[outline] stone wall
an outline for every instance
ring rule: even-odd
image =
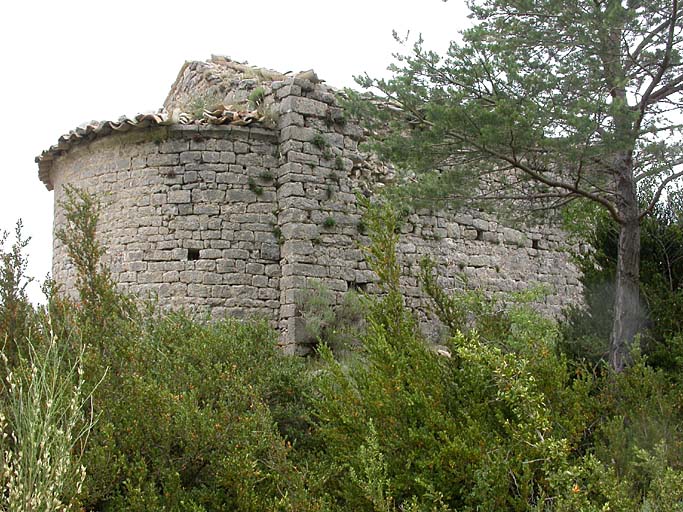
[[[59,204],[64,198],[63,184],[76,185],[94,194],[102,206],[98,232],[107,251],[106,262],[122,289],[144,296],[158,295],[161,306],[207,311],[215,316],[257,313],[276,321],[279,309],[280,249],[274,230],[277,208],[275,178],[277,171],[277,136],[272,131],[245,127],[223,127],[173,126],[109,136],[75,148],[54,162],[51,172],[55,193],[55,229],[63,225],[63,212]],[[73,291],[74,275],[60,240],[54,239],[53,277]]]
[[[355,194],[383,180],[382,168],[374,168],[358,147],[363,138],[363,129],[346,119],[330,87],[307,79],[280,77],[264,90],[273,125],[269,128],[201,125],[137,126],[122,134],[113,133],[82,142],[50,156],[49,167],[40,168],[55,191],[55,229],[63,226],[63,184],[72,184],[94,192],[102,206],[99,231],[114,278],[123,289],[141,295],[157,294],[162,308],[189,308],[216,316],[261,314],[281,329],[282,343],[296,351],[307,350],[299,343],[305,339],[296,301],[309,291],[314,279],[335,292],[338,301],[350,288],[376,291],[376,277],[366,266],[358,244],[365,240],[359,231],[360,216]],[[410,215],[402,228],[399,249],[404,275],[402,283],[409,305],[425,314],[425,301],[417,281],[420,259],[429,255],[436,261],[443,286],[452,291],[463,286],[458,276],[464,274],[471,284],[492,292],[518,291],[536,283],[549,285],[552,293],[537,306],[546,313],[558,314],[564,306],[579,302],[581,289],[576,268],[571,263],[561,231],[549,226],[528,227],[522,232],[502,225],[483,213],[434,212],[423,210]],[[73,272],[60,242],[55,240],[53,270],[56,280],[73,292]],[[252,79],[237,81],[235,87],[245,97],[262,83]]]
[[[357,150],[364,134],[359,127],[346,121],[332,94],[306,80],[294,79],[274,84],[273,90],[280,101],[280,170],[277,193],[279,210],[278,223],[283,234],[280,325],[286,342],[292,343],[304,339],[303,324],[297,313],[296,298],[310,288],[310,279],[318,280],[337,293],[338,300],[350,288],[377,292],[376,277],[367,267],[358,248],[360,214],[356,205],[355,192],[382,176],[368,176],[367,157]],[[577,270],[571,262],[563,234],[553,226],[530,226],[521,231],[500,224],[492,217],[481,212],[460,213],[422,210],[410,216],[403,225],[398,250],[403,269],[402,286],[409,306],[421,312],[427,330],[434,330],[434,323],[428,320],[426,301],[418,283],[419,263],[425,256],[431,257],[437,265],[441,283],[446,289],[454,290],[463,288],[462,275],[473,286],[478,286],[490,292],[520,291],[536,284],[545,285],[551,293],[537,306],[542,312],[557,315],[565,306],[580,302],[581,290]]]

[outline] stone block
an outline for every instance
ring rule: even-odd
[[[191,190],[172,190],[167,193],[167,199],[169,203],[191,203]]]
[[[277,192],[279,198],[283,198],[291,196],[305,196],[303,185],[302,183],[290,182],[291,183],[286,183],[280,186]]]
[[[185,139],[169,139],[171,140],[166,140],[159,145],[159,153],[181,153],[190,149],[190,142]]]
[[[220,162],[220,157],[221,153],[216,151],[203,151],[201,155],[201,161],[205,163],[216,163]]]
[[[255,166],[262,167],[263,165],[263,157],[260,155],[252,153],[244,154],[237,155],[236,160],[237,165],[241,165],[245,167],[251,166]]]
[[[269,260],[278,261],[280,258],[280,246],[276,244],[263,243],[261,246],[260,253],[262,259]]]
[[[202,259],[217,259],[222,257],[222,251],[217,249],[202,249],[199,253],[199,257]]]
[[[263,274],[265,270],[265,266],[263,264],[259,263],[248,262],[246,265],[246,272],[253,275],[259,275]]]
[[[322,135],[316,129],[293,126],[289,126],[282,129],[280,133],[280,137],[281,141],[286,141],[292,139],[297,141],[308,142],[313,141],[316,137],[320,137]],[[326,138],[332,134],[326,134],[325,137]]]
[[[253,202],[257,199],[254,193],[248,190],[228,190],[226,193],[226,201],[231,202]]]
[[[251,282],[252,286],[254,286],[260,288],[266,288],[268,285],[268,277],[263,275],[254,275]],[[260,296],[260,294],[259,293],[259,298],[264,298]]]
[[[325,117],[329,106],[322,102],[312,99],[294,96],[288,96],[281,101],[280,112],[284,114],[290,112],[296,112],[300,114],[316,116],[321,117]]]
[[[211,287],[205,285],[197,284],[191,283],[193,284],[189,284],[187,289],[189,297],[211,297]]]
[[[247,260],[249,257],[249,253],[247,250],[237,249],[227,249],[223,250],[222,259],[228,259]]]
[[[203,284],[210,285],[219,285],[223,283],[223,276],[220,274],[215,273],[211,272],[208,272],[204,274],[203,280]]]
[[[321,278],[329,276],[329,270],[326,266],[320,265],[296,263],[283,265],[283,276],[290,275],[300,275],[306,277]]]
[[[178,165],[180,160],[178,154],[172,153],[166,154],[155,154],[147,156],[147,165],[151,167],[165,166],[169,166]]]
[[[320,159],[318,156],[307,153],[295,151],[289,151],[287,154],[287,161],[294,163],[299,163],[311,165],[319,165]]]
[[[288,126],[304,126],[304,118],[301,114],[294,112],[288,112],[284,113],[281,113],[278,119],[278,128],[282,129]]]
[[[179,273],[180,282],[189,284],[190,283],[201,283],[203,279],[203,272],[198,271],[194,271],[186,270],[188,271],[183,271]]]
[[[249,146],[247,143],[239,141],[234,141],[233,146],[233,151],[237,154],[244,154],[249,152]]]
[[[236,155],[234,152],[230,151],[221,151],[219,154],[219,161],[220,163],[229,164],[234,164],[236,161]]]
[[[277,89],[276,96],[279,99],[281,99],[291,95],[300,96],[302,92],[301,87],[293,84],[289,84]]]
[[[314,224],[296,223],[289,223],[282,226],[281,229],[282,234],[286,240],[297,239],[312,239],[320,237],[320,230],[318,226]]]
[[[199,163],[201,160],[201,151],[186,151],[181,153],[180,154],[179,164],[188,164]]]

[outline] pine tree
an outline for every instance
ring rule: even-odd
[[[679,0],[469,0],[474,26],[462,33],[461,42],[452,42],[445,57],[426,50],[420,39],[409,56],[399,56],[389,80],[360,77],[360,85],[380,91],[382,100],[363,104],[364,113],[383,128],[376,132],[379,152],[401,166],[438,184],[432,188],[448,200],[468,199],[480,201],[531,200],[544,207],[560,208],[576,201],[586,201],[606,209],[619,230],[617,281],[609,360],[615,371],[621,371],[629,362],[630,346],[639,331],[639,282],[640,226],[664,193],[683,173],[683,150],[680,119],[683,85],[683,24]],[[651,190],[646,202],[639,200],[639,189]]]

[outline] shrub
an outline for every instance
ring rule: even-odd
[[[85,379],[93,379],[103,367],[110,368],[104,383],[94,391],[94,408],[101,416],[82,459],[88,469],[81,502],[89,510],[315,510],[318,502],[309,496],[303,484],[305,474],[289,459],[293,442],[305,444],[309,436],[302,390],[307,380],[299,359],[288,358],[276,352],[274,332],[264,323],[229,321],[208,324],[179,314],[157,315],[153,308],[141,309],[129,298],[117,291],[106,269],[98,262],[101,251],[95,235],[96,201],[82,191],[71,190],[66,206],[68,223],[60,234],[75,264],[81,308],[63,308],[66,315],[73,314],[73,331],[97,339],[97,347],[86,353]]]
[[[554,492],[549,480],[567,461],[572,444],[554,422],[541,386],[536,381],[534,372],[543,360],[531,361],[519,353],[482,341],[476,333],[454,335],[449,344],[451,358],[434,353],[420,336],[415,319],[404,307],[398,284],[400,269],[394,249],[397,238],[396,215],[371,209],[366,216],[371,244],[365,253],[371,268],[379,275],[384,297],[367,302],[368,326],[357,360],[341,363],[334,360],[331,353],[323,347],[321,353],[325,365],[319,376],[320,397],[315,401],[318,432],[324,452],[327,491],[340,505],[340,510],[392,510],[411,507],[416,510],[450,509],[527,510],[545,492]],[[547,351],[547,369],[565,384],[567,369]],[[531,339],[530,324],[520,322],[510,326],[519,342]]]
[[[255,110],[262,106],[266,96],[266,90],[262,87],[258,87],[252,90],[248,96],[248,101],[249,107],[253,110]]]
[[[304,499],[303,474],[290,459],[291,442],[305,442],[307,424],[303,414],[299,387],[307,380],[302,376],[301,361],[277,354],[272,330],[265,325],[233,321],[205,325],[179,314],[156,319],[139,338],[129,339],[116,373],[96,395],[103,414],[85,458],[89,471],[85,486],[84,503],[96,510],[273,510],[288,505],[304,511],[310,506],[298,502]]]
[[[326,140],[324,136],[320,134],[316,134],[311,141],[312,145],[321,150],[322,150],[326,149],[329,145],[328,141]]]
[[[3,344],[3,353],[8,359],[11,366],[16,360],[17,352],[22,349],[23,342],[36,327],[36,318],[26,293],[26,288],[32,279],[26,276],[27,260],[24,252],[31,238],[24,238],[22,231],[22,224],[19,220],[15,227],[14,242],[9,249],[4,249],[10,235],[7,231],[0,232],[0,340]]]
[[[1,450],[0,469],[0,510],[48,512],[56,510],[79,510],[78,498],[87,471],[81,464],[81,458],[87,438],[94,424],[90,394],[85,391],[86,387],[83,375],[83,348],[74,354],[69,353],[69,346],[59,341],[52,333],[46,343],[26,341],[27,353],[19,352],[16,364],[11,368],[4,353],[2,359],[6,374],[2,386],[3,398],[0,409],[0,446]]]
[[[355,291],[349,291],[342,296],[340,304],[336,304],[335,293],[318,281],[312,281],[308,289],[297,298],[297,307],[303,320],[307,336],[313,343],[314,348],[324,343],[338,356],[349,350],[357,341],[363,329],[364,323],[364,308],[361,297]]]

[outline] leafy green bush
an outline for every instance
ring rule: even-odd
[[[342,298],[340,303],[336,304],[335,293],[318,281],[312,281],[308,289],[297,298],[297,306],[303,320],[306,334],[311,341],[314,348],[324,343],[338,356],[352,348],[363,330],[364,318],[364,311],[362,302],[359,294],[352,290],[345,293]]]
[[[30,334],[37,327],[36,316],[26,294],[26,288],[31,280],[26,274],[27,262],[24,252],[31,238],[24,238],[22,231],[22,224],[19,220],[15,227],[13,244],[8,249],[4,248],[9,238],[9,233],[5,231],[0,232],[0,341],[2,345],[2,351],[11,366],[16,362],[18,351],[25,349],[24,342]]]
[[[1,510],[73,509],[115,511],[391,511],[509,510],[554,512],[680,510],[683,502],[683,396],[680,377],[664,365],[654,365],[636,353],[631,367],[617,375],[600,365],[585,365],[559,349],[568,333],[525,307],[523,297],[501,300],[472,290],[452,297],[438,287],[430,263],[423,265],[422,282],[450,336],[444,351],[435,352],[420,334],[415,317],[405,306],[399,285],[400,269],[395,249],[398,238],[397,213],[364,203],[370,244],[365,250],[368,263],[380,278],[381,295],[355,297],[355,311],[366,312],[366,324],[354,349],[341,358],[329,348],[350,323],[330,292],[320,286],[305,311],[320,343],[318,360],[286,357],[277,350],[276,333],[265,323],[231,320],[209,323],[179,313],[161,314],[119,293],[99,261],[92,198],[73,189],[66,209],[72,216],[60,236],[77,261],[80,302],[74,303],[49,284],[48,306],[36,312],[26,301],[26,325],[38,326],[30,343],[16,344],[15,362],[7,361],[0,401],[3,460]],[[668,343],[683,343],[679,329],[671,323]],[[3,265],[14,269],[24,261],[20,250]],[[7,291],[21,290],[21,280],[8,279]],[[26,328],[4,329],[18,340]]]
[[[86,378],[93,378],[105,368],[109,369],[103,384],[94,391],[95,409],[101,416],[82,459],[88,469],[81,499],[87,510],[317,510],[317,500],[308,496],[303,483],[305,474],[290,458],[293,442],[303,444],[309,435],[302,388],[307,383],[302,360],[282,356],[277,350],[275,333],[264,323],[226,321],[210,324],[179,314],[162,315],[137,307],[134,301],[118,292],[106,268],[99,263],[101,251],[95,235],[97,208],[94,199],[80,190],[67,190],[67,226],[59,234],[76,266],[80,308],[61,308],[63,315],[72,316],[72,329],[96,340],[96,347],[87,354]]]
[[[648,356],[649,364],[677,373],[683,368],[680,364],[683,359],[683,348],[677,335],[683,331],[683,238],[682,209],[675,196],[671,196],[669,203],[657,205],[652,215],[643,219],[641,227],[641,269],[640,280],[643,315],[642,320],[641,351]],[[607,352],[613,315],[614,289],[618,232],[609,217],[603,214],[596,217],[590,241],[594,248],[594,252],[578,257],[578,262],[583,274],[585,308],[576,308],[569,311],[563,327],[564,337],[562,348],[570,357],[596,362],[603,358]]]
[[[212,325],[194,321],[182,315],[171,315],[156,320],[137,338],[127,339],[117,356],[121,360],[96,396],[102,415],[85,457],[88,473],[83,501],[95,510],[270,510],[296,505],[296,509],[305,510],[299,501],[306,494],[302,486],[303,475],[290,459],[291,444],[305,437],[305,420],[300,417],[301,360],[284,357],[276,351],[274,333],[267,325],[226,320]]]
[[[357,359],[335,361],[330,350],[322,349],[323,368],[318,375],[320,394],[314,404],[322,456],[315,461],[322,487],[339,510],[461,510],[616,511],[680,509],[681,449],[681,389],[665,372],[649,368],[636,354],[633,366],[619,375],[574,362],[557,349],[563,335],[556,324],[535,314],[518,299],[506,306],[475,291],[450,297],[437,287],[428,262],[423,268],[424,287],[435,303],[434,309],[451,331],[448,352],[434,353],[418,333],[414,317],[404,308],[398,285],[399,267],[393,250],[397,238],[396,215],[371,209],[367,220],[372,244],[368,249],[368,261],[380,277],[384,295],[379,299],[364,299],[370,317]]]
[[[449,343],[450,358],[433,352],[419,334],[414,317],[404,308],[398,285],[399,267],[394,250],[397,237],[396,215],[370,208],[367,218],[371,242],[367,259],[380,277],[385,294],[381,299],[367,299],[368,331],[363,337],[358,360],[338,363],[324,347],[321,352],[325,365],[319,376],[320,395],[316,401],[317,433],[324,448],[321,472],[327,475],[326,488],[341,510],[393,510],[408,506],[416,510],[526,510],[545,493],[552,493],[551,478],[567,461],[573,445],[569,436],[557,426],[545,394],[534,376],[543,369],[554,378],[547,386],[568,384],[567,367],[552,354],[553,334],[536,340],[535,319],[509,319],[510,342],[514,335],[516,347],[529,340],[526,354],[483,342],[476,332],[454,334]],[[544,357],[530,357],[545,347]],[[576,394],[585,393],[585,387],[574,390]],[[583,423],[572,430],[583,431]]]

